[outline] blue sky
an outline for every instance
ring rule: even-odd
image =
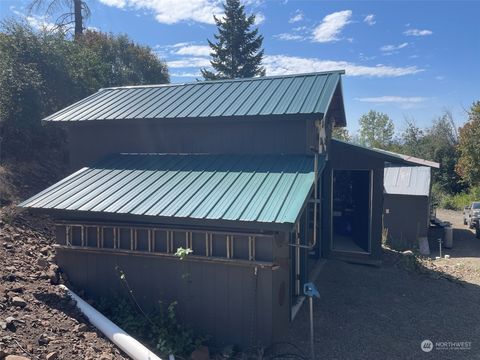
[[[283,1],[245,0],[247,12],[257,14],[258,26],[264,37],[266,75],[274,75],[338,69],[346,69],[343,85],[348,127],[352,131],[357,130],[359,116],[371,109],[384,112],[393,118],[399,134],[405,127],[405,118],[414,119],[419,126],[426,127],[446,109],[452,111],[457,124],[461,125],[467,117],[465,110],[476,100],[480,100],[480,27],[478,23],[480,1]],[[93,13],[87,26],[108,32],[128,34],[135,42],[151,46],[169,66],[172,82],[187,82],[199,77],[199,69],[209,65],[207,38],[211,40],[216,31],[211,14],[221,14],[222,8],[218,0],[87,0]],[[30,1],[16,0],[0,0],[0,17],[23,17],[35,27],[49,24],[52,20],[39,14],[28,14],[24,7]]]

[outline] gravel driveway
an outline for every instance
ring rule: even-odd
[[[359,265],[330,260],[326,262],[316,283],[322,297],[314,303],[315,308],[316,354],[319,359],[480,359],[480,286],[473,282],[449,280],[439,275],[444,269],[435,270],[425,273],[420,269],[409,270],[404,266],[406,255],[385,252],[383,265],[379,267]],[[286,340],[304,347],[307,354],[309,348],[308,305],[303,307],[292,325]],[[458,248],[451,251],[450,265],[463,261],[479,263],[479,253],[468,251],[468,245],[478,246],[480,242],[470,243],[468,237],[453,244]],[[447,342],[471,342],[471,349],[440,349],[440,346],[453,346]],[[427,339],[433,342],[434,349],[430,352],[423,352],[420,346],[422,341]],[[462,228],[460,234],[465,234]]]

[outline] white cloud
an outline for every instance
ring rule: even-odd
[[[223,11],[221,7],[221,1],[217,0],[100,0],[104,5],[120,8],[132,8],[136,10],[145,10],[153,12],[157,21],[166,24],[172,24],[180,22],[189,21],[204,23],[209,24],[214,24],[213,15],[222,15]]]
[[[281,33],[279,34],[273,35],[273,39],[274,38],[281,40],[289,41],[296,40],[302,41],[305,40],[305,37],[301,35],[295,34],[285,33]]]
[[[295,23],[303,20],[304,16],[303,12],[301,10],[297,9],[294,14],[289,20],[289,23]]]
[[[259,12],[258,12],[256,13],[255,14],[255,25],[259,25],[263,23],[266,19],[265,15],[263,13]]]
[[[202,56],[210,56],[211,49],[210,46],[206,45],[191,45],[183,43],[180,47],[178,44],[174,44],[176,45],[172,46],[179,49],[175,51],[175,54],[182,55],[201,57]]]
[[[202,76],[200,72],[174,72],[169,74],[171,75],[169,76],[173,77],[177,77],[182,78],[182,77],[189,78],[201,77]]]
[[[101,0],[99,1],[105,4],[105,5],[114,7],[123,8],[127,5],[127,1],[125,0]]]
[[[317,58],[307,58],[283,55],[266,55],[264,59],[263,63],[267,71],[267,75],[283,75],[316,71],[327,71],[344,69],[347,76],[385,77],[397,77],[407,75],[415,74],[424,70],[415,66],[401,67],[394,67],[385,65],[365,66],[345,61],[325,60]]]
[[[405,31],[404,34],[408,36],[426,36],[431,35],[434,33],[430,30],[424,29],[425,30],[415,29],[409,29]]]
[[[340,40],[338,36],[339,36],[342,30],[350,21],[352,14],[352,10],[345,10],[330,14],[324,17],[321,24],[316,27],[313,32],[313,40],[322,43],[336,41]]]
[[[375,15],[374,14],[370,14],[366,16],[363,21],[369,25],[371,26],[375,24],[376,23],[375,19]]]
[[[396,103],[400,104],[413,103],[419,103],[424,102],[428,100],[428,98],[424,97],[412,97],[392,96],[381,96],[377,97],[368,97],[356,98],[354,99],[362,102],[375,103]]]
[[[31,15],[27,15],[17,10],[13,7],[12,6],[11,10],[14,14],[25,19],[29,25],[33,28],[37,30],[42,30],[51,31],[57,29],[58,27],[57,25],[51,22],[49,22],[46,16]]]
[[[409,43],[405,42],[398,45],[385,45],[380,48],[381,51],[386,52],[390,52],[399,50],[408,46],[408,44]]]
[[[201,68],[208,67],[212,64],[210,64],[210,60],[208,58],[200,57],[190,57],[188,58],[183,58],[175,60],[167,61],[167,64],[169,68]]]
[[[430,99],[429,98],[416,96],[416,97],[391,96],[390,96],[381,96],[377,97],[369,97],[355,98],[355,100],[363,102],[372,103],[379,105],[383,105],[388,104],[397,106],[403,109],[409,109],[422,107],[426,106],[423,103]]]

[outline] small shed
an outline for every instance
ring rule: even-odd
[[[427,237],[430,223],[431,205],[431,168],[428,166],[401,166],[390,164],[384,168],[384,207],[383,223],[390,246],[400,249],[410,249],[418,247],[418,238]]]
[[[110,297],[122,291],[122,283],[115,268],[121,268],[137,298],[145,309],[176,300],[179,317],[200,333],[210,335],[216,345],[268,345],[278,340],[287,329],[301,303],[303,283],[308,280],[320,257],[319,192],[319,174],[325,166],[332,127],[346,125],[341,84],[342,71],[298,75],[104,89],[44,119],[46,125],[61,125],[67,134],[72,174],[21,204],[23,208],[52,215],[56,222],[57,262],[73,286],[92,298]],[[174,254],[179,247],[192,249],[193,253],[181,262]]]

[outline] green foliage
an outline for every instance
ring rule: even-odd
[[[223,20],[213,16],[219,33],[214,35],[216,41],[215,43],[208,40],[209,45],[212,50],[211,54],[212,58],[211,63],[216,72],[212,72],[205,69],[201,70],[203,77],[207,80],[245,78],[265,75],[265,68],[261,66],[264,53],[262,48],[263,36],[258,34],[258,28],[250,29],[254,24],[255,20],[255,15],[251,15],[247,17],[244,7],[239,0],[227,0],[224,4],[225,15]]]
[[[2,139],[2,157],[17,158],[32,158],[61,147],[63,139],[58,128],[42,127],[40,121],[44,117],[96,91],[102,87],[141,84],[164,83],[169,81],[167,67],[149,48],[134,44],[125,36],[114,36],[96,32],[88,31],[77,41],[71,41],[63,31],[50,32],[44,31],[37,32],[26,24],[12,21],[7,21],[1,24],[0,39],[0,115],[0,135]]]
[[[359,121],[360,126],[359,135],[359,140],[361,145],[382,149],[388,149],[393,141],[394,129],[394,125],[392,119],[387,114],[371,110],[366,114],[362,115]]]
[[[197,337],[190,328],[182,324],[177,318],[175,310],[177,302],[172,302],[165,308],[161,302],[159,302],[159,307],[153,312],[146,314],[139,310],[134,302],[123,296],[117,295],[107,298],[101,299],[96,308],[121,328],[144,344],[157,354],[166,357],[170,354],[179,355],[185,357],[200,346],[207,340],[205,337]]]
[[[464,207],[474,201],[480,201],[480,186],[474,186],[467,191],[456,194],[452,194],[440,193],[439,198],[439,207],[447,209],[456,210],[463,210]]]
[[[336,139],[344,141],[349,142],[353,139],[352,138],[349,133],[347,128],[343,127],[334,127],[332,131],[332,136],[335,140]]]
[[[471,186],[480,185],[480,100],[471,105],[469,113],[469,118],[466,124],[459,129],[459,136],[458,149],[459,155],[458,162],[456,166],[456,172],[460,175],[463,180]]]
[[[173,254],[176,256],[181,260],[183,260],[191,253],[193,253],[193,250],[189,248],[187,248],[179,247],[175,253]]]

